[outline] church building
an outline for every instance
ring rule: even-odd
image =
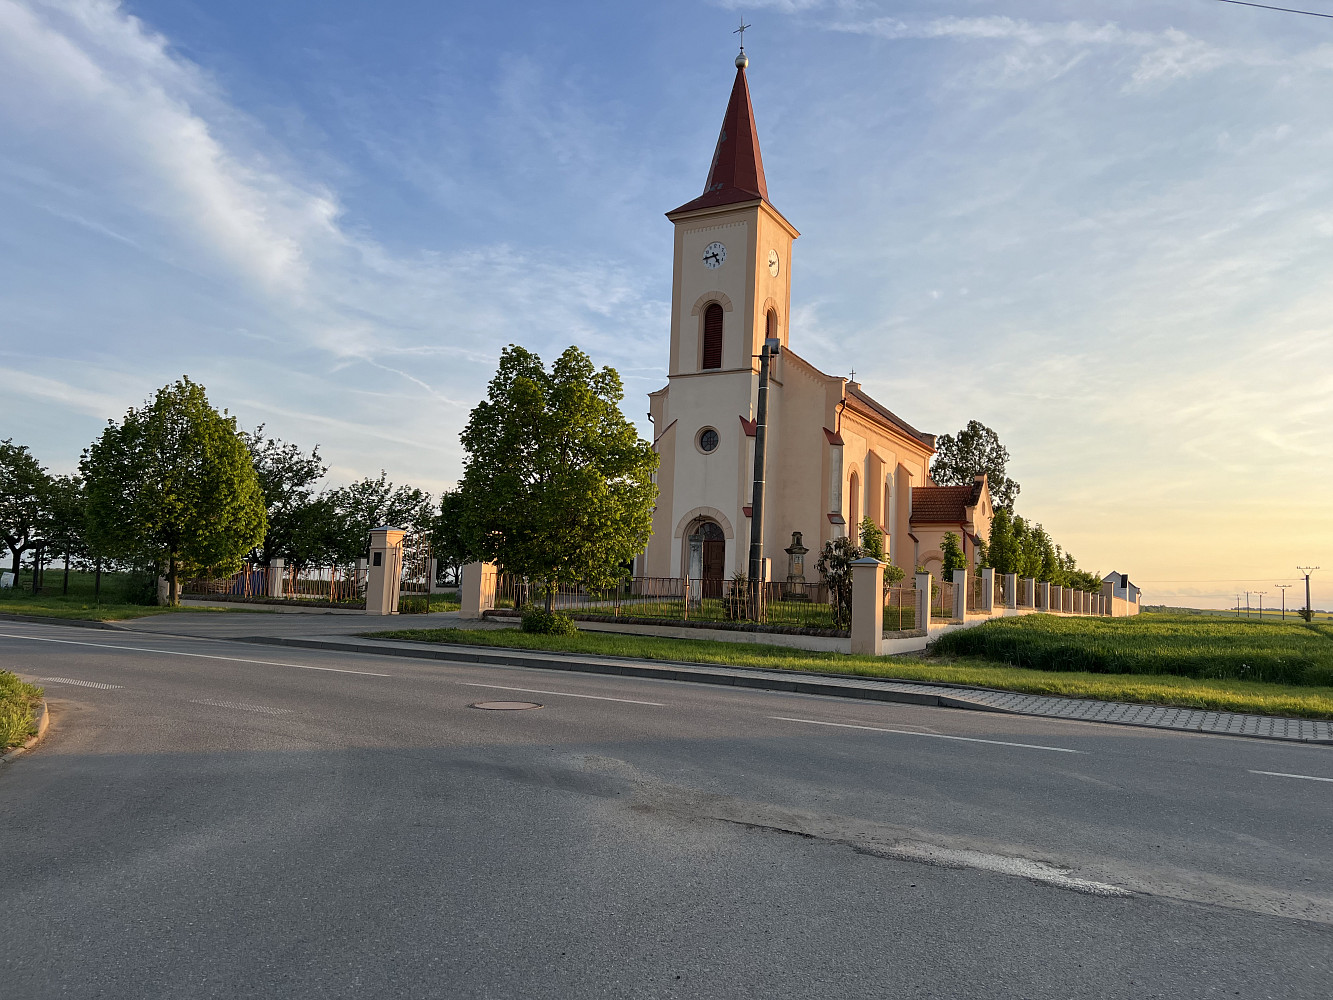
[[[746,75],[745,50],[736,59],[737,72],[703,194],[666,214],[675,228],[668,386],[649,394],[659,491],[650,540],[635,569],[639,576],[702,579],[705,596],[719,596],[724,580],[747,570],[761,348],[769,338],[780,346],[771,363],[767,405],[763,552],[770,562],[770,579],[786,580],[794,532],[811,554],[806,579],[817,583],[813,562],[826,541],[856,531],[866,515],[886,532],[886,556],[910,573],[919,563],[938,570],[938,546],[926,551],[913,533],[913,491],[928,487],[935,436],[921,432],[847,378],[822,372],[792,349],[789,326],[792,249],[799,232],[770,201]],[[989,495],[981,479],[967,506],[980,506],[989,531]],[[964,542],[973,553],[979,532]]]

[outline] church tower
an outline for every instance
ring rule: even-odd
[[[708,590],[716,589],[722,579],[746,567],[759,351],[766,337],[788,342],[791,247],[799,232],[770,204],[746,73],[748,59],[742,50],[736,61],[736,74],[702,195],[667,213],[675,229],[668,388],[650,396],[662,465],[658,473],[659,503],[646,567],[649,575],[709,579]],[[770,388],[770,413],[779,412],[780,378]],[[777,444],[772,420],[768,448]]]
[[[703,193],[667,214],[674,227],[673,279],[667,386],[649,395],[655,449],[660,457],[652,534],[636,568],[637,576],[689,580],[692,598],[719,598],[732,574],[748,569],[760,348],[768,337],[781,345],[769,371],[762,551],[773,579],[789,589],[811,583],[791,560],[797,545],[816,552],[836,537],[856,534],[864,517],[875,523],[901,566],[929,565],[932,555],[918,544],[926,528],[913,505],[912,489],[926,484],[935,438],[914,428],[847,378],[822,372],[789,347],[791,251],[798,232],[770,202],[746,74],[748,63],[743,48]]]

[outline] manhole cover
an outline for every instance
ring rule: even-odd
[[[470,707],[486,710],[511,711],[519,710],[536,709],[543,707],[537,703],[518,701],[485,701],[476,703]]]

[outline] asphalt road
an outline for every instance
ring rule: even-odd
[[[305,651],[210,639],[0,623],[0,665],[46,686],[54,728],[40,748],[0,769],[0,997],[571,997],[1330,997],[1333,984],[1333,753],[1326,748],[595,675]],[[482,711],[469,706],[495,698],[538,701],[535,711]]]

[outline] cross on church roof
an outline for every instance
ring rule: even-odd
[[[854,368],[851,368],[850,374],[849,381],[855,383],[856,379],[856,374]]]
[[[744,47],[743,41],[744,31],[753,26],[745,24],[742,17],[740,24],[740,27],[732,32],[738,34],[740,37],[740,48],[743,53]]]

